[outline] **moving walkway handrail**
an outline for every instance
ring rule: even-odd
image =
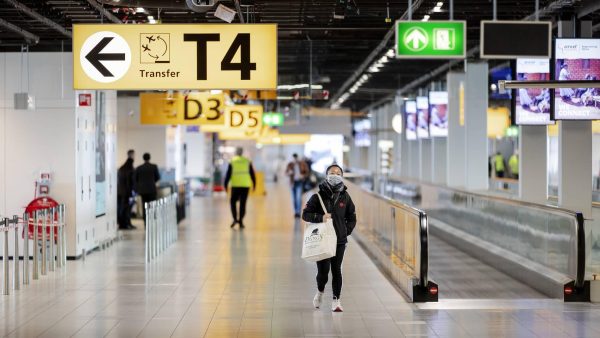
[[[418,253],[419,257],[419,277],[419,283],[422,288],[427,288],[428,284],[428,238],[429,234],[428,227],[427,215],[424,211],[406,204],[381,195],[364,188],[359,185],[346,180],[346,184],[350,186],[354,186],[362,192],[393,207],[400,209],[418,218],[419,225],[418,229],[419,237],[420,252]]]
[[[433,184],[416,180],[389,176],[391,177],[381,177],[380,179],[393,182],[400,183],[404,182],[444,189],[465,195],[487,200],[499,202],[514,206],[524,207],[524,206],[536,209],[547,211],[553,214],[569,215],[573,217],[576,223],[575,233],[576,239],[576,268],[575,287],[583,287],[585,276],[585,234],[584,227],[585,221],[582,213],[554,206],[541,204],[525,201],[511,199],[499,196],[487,195],[475,192],[466,191],[452,187],[444,186],[440,186]]]

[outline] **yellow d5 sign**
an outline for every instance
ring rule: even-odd
[[[277,24],[176,24],[154,25],[121,25],[117,24],[95,25],[78,24],[73,26],[73,47],[74,89],[115,89],[119,90],[152,89],[277,89]]]

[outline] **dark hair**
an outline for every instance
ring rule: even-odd
[[[135,153],[135,150],[131,149],[127,151],[127,155],[129,156]]]
[[[143,155],[143,159],[144,161],[148,161],[152,158],[151,157],[149,153],[144,153]]]
[[[328,166],[325,172],[326,176],[327,174],[332,167],[336,167],[339,168],[342,174],[343,177],[344,172],[342,168],[342,167],[337,164],[333,164],[329,166]]]
[[[292,157],[297,158],[298,156],[297,152],[296,154],[295,152],[292,156]]]

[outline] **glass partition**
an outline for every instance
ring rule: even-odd
[[[402,200],[426,211],[431,218],[514,254],[522,258],[563,274],[574,280],[583,281],[583,272],[581,268],[581,258],[585,257],[584,249],[578,239],[583,233],[583,220],[580,214],[565,209],[484,195],[428,184],[402,181],[395,179],[381,178],[379,184],[385,194],[392,198]],[[412,190],[406,188],[412,186]]]
[[[425,212],[378,195],[363,188],[361,182],[352,183],[346,179],[348,190],[356,206],[357,222],[356,229],[364,239],[371,243],[397,267],[404,271],[406,275],[418,278],[420,285],[426,286],[428,282],[427,277],[427,238],[428,234]]]

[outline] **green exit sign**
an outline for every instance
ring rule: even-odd
[[[263,124],[267,125],[268,126],[282,126],[284,122],[284,117],[282,113],[264,113],[263,116]]]
[[[444,58],[448,59],[459,58],[465,58],[466,52],[466,21],[396,21],[396,58]]]

